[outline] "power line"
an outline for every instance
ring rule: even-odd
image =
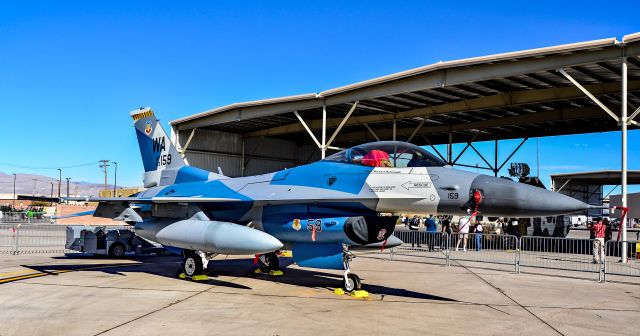
[[[75,165],[65,166],[59,167],[61,166],[53,167],[39,167],[27,166],[17,165],[9,163],[4,162],[0,162],[0,165],[4,166],[8,166],[10,167],[26,169],[43,170],[48,170],[63,169],[80,167],[93,165],[100,162],[101,161],[93,161],[88,163]]]

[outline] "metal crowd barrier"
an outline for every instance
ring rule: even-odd
[[[527,267],[597,273],[599,280],[606,281],[606,275],[635,276],[640,277],[640,242],[636,241],[619,242],[609,241],[602,245],[600,240],[550,237],[535,237],[527,236],[519,238],[515,236],[490,234],[467,234],[466,252],[464,248],[464,235],[438,232],[412,231],[398,230],[393,233],[404,243],[390,250],[390,259],[394,254],[445,260],[448,266],[451,260],[513,265],[516,272],[520,272],[521,267]],[[39,224],[0,224],[0,254],[37,253],[67,253],[75,251],[65,249],[66,237],[66,225]],[[620,263],[622,244],[627,244],[628,263]],[[133,229],[130,227],[112,227],[120,229]]]
[[[589,239],[578,239],[555,237],[522,236],[519,240],[520,244],[519,259],[519,267],[531,267],[597,273],[599,280],[603,280],[603,273],[604,255],[597,254],[602,250],[603,246],[599,240]]]
[[[449,234],[438,232],[412,231],[399,230],[393,234],[403,241],[402,245],[390,250],[390,256],[392,260],[394,254],[420,257],[446,259],[446,264],[450,265],[450,260],[491,263],[496,264],[513,265],[515,272],[520,272],[521,268],[535,268],[585,272],[597,275],[599,281],[606,281],[606,275],[640,276],[640,242],[636,241],[621,242],[609,241],[603,244],[599,239],[578,239],[555,237],[524,236],[520,238],[510,235],[482,234],[468,233],[467,238],[466,251],[464,247],[464,234]],[[627,244],[628,263],[620,263],[620,253],[622,244]]]
[[[411,231],[394,231],[394,235],[402,241],[403,245],[391,249],[390,256],[392,260],[394,254],[402,255],[417,256],[448,260],[450,237],[447,233],[439,232]]]
[[[462,261],[487,262],[501,264],[514,265],[514,271],[518,271],[518,241],[516,236],[508,235],[471,233],[465,234],[461,233],[451,234],[451,246],[450,259]],[[464,241],[466,234],[467,242],[466,247]]]
[[[604,270],[605,280],[606,282],[606,275],[638,276],[640,276],[640,241],[633,241],[619,242],[611,240],[606,242],[604,254],[605,256]],[[621,263],[621,252],[623,243],[627,245],[627,263]]]
[[[52,218],[44,216],[44,213],[40,212],[35,213],[23,212],[0,212],[0,223],[50,223]]]
[[[74,252],[69,250],[65,249],[66,235],[66,226],[47,224],[16,224],[10,225],[4,224],[0,224],[0,254],[38,253]]]
[[[65,249],[66,239],[66,225],[44,224],[0,224],[0,254],[46,253],[75,253],[78,251],[72,250]],[[109,228],[116,229],[132,229],[131,227],[117,226],[109,226]]]

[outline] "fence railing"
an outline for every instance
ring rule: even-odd
[[[7,223],[51,223],[51,217],[45,216],[43,212],[37,212],[26,211],[22,212],[0,212],[0,224]]]
[[[0,254],[38,253],[59,253],[76,252],[65,248],[66,238],[66,226],[61,225],[43,224],[0,224]]]
[[[509,265],[513,265],[515,272],[519,272],[523,268],[535,268],[593,273],[601,281],[606,281],[606,275],[636,276],[640,277],[640,242],[635,241],[623,242],[610,241],[606,242],[596,239],[577,239],[554,237],[538,237],[530,236],[518,237],[510,235],[463,233],[449,234],[438,232],[410,231],[400,230],[393,234],[403,241],[403,245],[393,248],[389,255],[392,259],[394,254],[433,258],[446,259],[446,264],[450,265],[451,261],[465,261]],[[622,244],[627,244],[628,258],[628,263],[620,263],[620,253]]]
[[[466,246],[464,234],[448,234],[440,232],[410,231],[394,231],[394,235],[404,242],[391,250],[389,257],[393,259],[394,254],[439,259],[450,265],[451,261],[462,261],[509,265],[513,265],[514,271],[519,272],[523,268],[536,268],[595,273],[600,281],[606,281],[607,275],[640,277],[640,242],[636,241],[621,242],[609,241],[603,244],[601,240],[593,239],[577,239],[550,237],[519,237],[508,235],[484,234],[466,234]],[[0,254],[37,253],[59,253],[76,252],[65,248],[67,226],[47,224],[0,224]],[[621,259],[622,244],[627,244],[628,262],[622,264]]]
[[[514,265],[514,270],[517,271],[518,263],[518,257],[517,252],[518,244],[517,237],[509,235],[486,234],[472,233],[456,233],[451,235],[451,243],[452,249],[449,256],[453,260],[481,262],[488,262],[500,264]],[[465,239],[467,240],[465,245]]]
[[[66,249],[66,243],[69,238],[67,228],[72,227],[78,232],[84,229],[93,230],[99,226],[70,225],[72,226],[49,224],[29,224],[21,223],[19,224],[0,224],[0,254],[46,253],[74,253],[78,251]],[[133,230],[131,226],[112,225],[107,226],[109,230]]]
[[[638,276],[640,276],[640,242],[638,241],[619,242],[615,241],[606,241],[604,253],[605,256],[604,261],[604,275],[606,281],[606,275]],[[622,244],[627,244],[627,262],[622,264],[621,260]]]

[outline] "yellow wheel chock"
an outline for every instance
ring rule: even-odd
[[[209,279],[210,278],[206,275],[195,275],[190,277],[188,276],[184,273],[180,273],[177,277],[181,279],[185,279],[189,278],[194,281],[205,281]]]
[[[194,275],[193,277],[192,275],[192,280],[197,281],[205,281],[209,279],[210,278],[206,275]]]
[[[369,294],[367,291],[363,290],[353,290],[355,291],[351,291],[349,295],[356,298],[367,298]]]
[[[283,271],[279,270],[271,270],[269,273],[270,276],[281,276],[283,275]]]

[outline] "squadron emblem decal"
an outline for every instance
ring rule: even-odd
[[[387,230],[385,229],[381,229],[378,234],[377,236],[377,240],[380,241],[382,241],[384,239],[387,232]]]
[[[148,135],[150,135],[152,131],[151,122],[152,121],[147,121],[145,124],[145,133]]]
[[[300,219],[294,219],[293,221],[292,228],[297,231],[299,231],[301,228]]]

